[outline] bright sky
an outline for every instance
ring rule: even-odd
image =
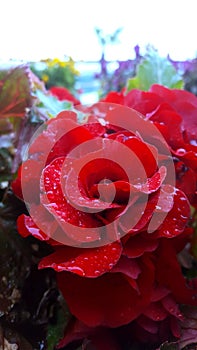
[[[123,27],[123,31],[119,37],[121,42],[107,49],[107,59],[128,59],[133,57],[133,47],[138,43],[143,49],[148,43],[156,47],[161,55],[165,55],[169,53],[172,58],[182,60],[197,56],[196,27],[196,0],[118,0],[26,0],[0,0],[0,59],[5,60],[11,58],[15,59],[34,60],[50,57],[62,57],[66,55],[72,56],[74,60],[98,60],[102,52],[93,28],[97,27],[102,28],[105,34],[113,33],[118,27]]]

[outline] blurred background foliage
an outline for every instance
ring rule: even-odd
[[[54,86],[60,86],[68,88],[71,92],[73,92],[77,78],[79,75],[79,71],[75,68],[75,63],[71,57],[65,57],[64,61],[59,59],[60,58],[55,58],[51,59],[51,58],[41,60],[40,62],[35,62],[30,64],[30,67],[34,74],[35,73],[45,84],[47,89],[49,89]]]

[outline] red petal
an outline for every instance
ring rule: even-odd
[[[157,253],[157,258],[155,262],[156,272],[156,278],[159,284],[164,286],[169,289],[175,298],[176,302],[180,304],[196,305],[197,301],[195,295],[197,290],[187,287],[186,280],[183,275],[181,269],[180,265],[177,260],[177,253],[172,244],[170,240],[162,239],[156,253]]]
[[[154,212],[158,201],[158,194],[156,191],[156,193],[149,196],[145,194],[142,195],[138,201],[134,202],[130,202],[126,209],[126,211],[120,216],[119,223],[120,227],[123,231],[127,233],[130,232],[136,232],[142,230],[148,223],[153,215]]]
[[[123,203],[128,202],[129,197],[130,193],[131,187],[129,183],[125,181],[114,181],[116,182],[106,183],[94,184],[91,188],[89,192],[92,197],[99,197],[99,196],[105,200],[105,201],[112,202],[112,198],[116,203]]]
[[[146,183],[141,185],[141,188],[139,185],[139,188],[141,192],[149,194],[155,192],[159,189],[163,182],[166,176],[166,169],[163,165],[151,178],[148,178]]]
[[[23,195],[21,185],[21,165],[20,168],[18,170],[17,178],[13,181],[12,182],[11,187],[12,185],[12,189],[15,195],[21,199],[23,199]]]
[[[151,252],[155,250],[157,248],[158,244],[158,240],[152,239],[151,238],[139,235],[135,235],[137,236],[131,237],[129,238],[124,247],[123,253],[127,256],[127,257],[132,258],[138,257],[144,254],[144,252]]]
[[[47,234],[39,229],[34,222],[30,216],[27,216],[23,214],[19,216],[17,220],[17,224],[18,230],[21,235],[21,236],[26,237],[30,235],[31,235],[38,239],[42,241],[49,240],[49,236],[47,236]]]
[[[163,98],[157,95],[156,93],[148,92],[140,91],[142,90],[132,89],[125,97],[125,105],[126,105],[138,111],[144,115],[145,115],[152,112],[153,111],[157,108],[159,104],[163,102]]]
[[[41,165],[43,169],[47,163],[48,164],[54,159],[58,157],[65,156],[74,149],[82,143],[93,139],[92,134],[84,127],[76,123],[76,113],[69,111],[63,111],[55,118],[50,119],[47,123],[47,129],[42,132],[35,140],[28,151],[32,155],[38,155],[40,160],[43,164]]]
[[[130,148],[133,153],[134,151],[135,156],[142,164],[148,178],[154,175],[154,174],[157,169],[157,159],[158,155],[157,151],[155,147],[137,139],[138,138],[133,137],[125,141],[125,145]]]
[[[194,136],[194,139],[196,139],[197,130],[196,113],[197,103],[197,99],[195,95],[189,92],[184,90],[174,89],[169,89],[161,85],[156,84],[151,86],[151,91],[156,94],[171,105],[176,111],[176,112],[180,114],[183,119],[183,125],[185,130],[189,131],[190,136]]]
[[[190,167],[195,171],[197,171],[197,152],[195,152],[189,149],[187,151],[186,147],[184,148],[180,148],[172,151],[172,153],[184,163],[185,163],[186,166]]]
[[[112,269],[111,271],[112,273],[119,272],[124,274],[129,277],[136,280],[141,272],[141,270],[136,260],[134,259],[130,259],[125,256],[121,256],[120,260],[117,263]]]
[[[165,319],[168,315],[168,314],[161,304],[160,302],[154,302],[156,303],[151,303],[148,307],[143,313],[143,314],[149,318],[154,321],[161,321]]]
[[[164,126],[165,133],[164,134],[168,143],[169,144],[174,148],[182,147],[180,146],[184,143],[182,131],[181,125],[182,119],[180,115],[176,113],[172,107],[169,104],[165,103],[161,103],[151,116],[149,120],[152,120],[155,124],[156,125],[160,125]],[[160,130],[162,131],[162,127]],[[172,122],[173,119],[173,124]]]
[[[44,169],[43,174],[41,185],[41,190],[44,192],[41,196],[41,201],[48,211],[52,213],[56,220],[59,224],[63,231],[62,236],[63,242],[65,234],[67,234],[69,238],[76,242],[89,242],[97,240],[100,238],[99,226],[102,226],[102,223],[92,214],[77,210],[69,204],[64,196],[62,191],[61,174],[61,170],[64,159],[63,157],[55,160],[48,166]]]
[[[170,320],[170,326],[172,333],[174,336],[175,337],[179,339],[181,337],[182,331],[180,322],[178,322],[178,321],[175,317],[171,317]],[[192,343],[192,342],[193,341],[189,342]]]
[[[73,342],[73,341],[80,340],[81,340],[85,338],[93,332],[94,332],[94,328],[91,328],[87,326],[78,320],[72,318],[68,324],[66,328],[66,331],[64,335],[63,339],[61,339],[56,348],[59,349],[60,349]]]
[[[158,286],[156,287],[155,287],[152,293],[151,300],[152,302],[156,302],[159,301],[168,295],[171,292],[168,289],[163,286]]]
[[[124,126],[127,134],[129,129],[136,133],[137,136],[125,137],[118,136],[116,140],[127,146],[131,151],[129,157],[124,155],[127,159],[131,159],[133,163],[133,171],[139,171],[139,161],[143,166],[144,170],[146,173],[147,177],[151,177],[157,169],[157,161],[158,153],[156,148],[151,144],[145,142],[142,140],[147,139],[147,135],[152,137],[154,140],[154,137],[159,137],[159,133],[153,124],[142,119],[137,112],[129,108],[120,106],[115,108],[108,112],[106,117],[106,121],[111,125],[120,125],[122,129]],[[138,169],[136,169],[136,164],[138,164]],[[119,118],[121,114],[121,119]]]
[[[97,187],[99,186],[100,198],[89,198],[86,194],[81,184],[82,189],[80,192],[79,187],[78,177],[73,168],[69,172],[67,176],[65,171],[64,173],[66,174],[64,175],[66,179],[64,184],[64,180],[62,183],[63,186],[65,186],[65,189],[67,197],[70,203],[74,204],[77,209],[88,207],[86,208],[93,210],[95,209],[95,212],[103,210],[109,208],[115,208],[120,206],[116,203],[112,203],[114,199],[115,196],[114,191],[115,191],[114,186],[110,187],[107,184],[104,186],[106,191],[102,191],[102,185],[98,184]],[[69,169],[73,166],[70,163]],[[104,199],[103,193],[104,192],[105,197]],[[64,171],[66,167],[64,165]],[[110,192],[109,189],[113,189]]]
[[[157,334],[158,330],[159,327],[157,323],[152,320],[144,315],[141,315],[137,320],[137,322],[141,327],[147,331],[152,334]]]
[[[158,172],[157,172],[150,178],[148,178],[146,183],[144,183],[136,185],[129,184],[128,182],[124,181],[117,181],[112,183],[100,184],[96,184],[91,187],[90,191],[90,195],[95,197],[96,196],[98,197],[103,195],[105,201],[112,202],[112,198],[113,198],[115,202],[122,203],[128,202],[129,196],[131,192],[141,192],[147,194],[149,194],[157,191],[160,187],[165,178],[166,174],[166,169],[165,167],[161,167]],[[114,196],[114,192],[115,190],[115,194]]]
[[[133,289],[122,273],[107,273],[97,278],[85,278],[66,272],[62,272],[57,274],[58,283],[59,287],[62,292],[65,299],[72,314],[86,324],[92,327],[103,325],[111,327],[117,327],[127,323],[133,320],[141,314],[150,301],[150,294],[153,282],[153,267],[151,263],[144,260],[140,266],[142,272],[139,276],[138,281],[138,285],[140,293]]]
[[[69,101],[73,102],[74,105],[76,105],[80,104],[80,101],[77,99],[76,99],[74,95],[72,95],[70,91],[64,87],[60,86],[54,86],[49,89],[49,90],[52,95],[57,97],[59,101]]]
[[[42,259],[39,265],[39,268],[43,268],[50,267],[57,271],[68,271],[81,276],[94,278],[100,276],[105,273],[111,270],[120,258],[122,249],[121,244],[117,242],[101,247],[97,248],[87,249],[81,249],[64,247],[59,249],[54,253]]]
[[[170,238],[175,236],[178,235],[183,232],[190,217],[190,206],[188,201],[187,198],[183,192],[177,189],[175,189],[175,191],[173,201],[173,206],[172,208],[167,215],[162,224],[159,228],[158,231],[159,236],[161,237],[161,236]]]
[[[184,318],[179,309],[179,306],[178,305],[170,295],[167,295],[162,301],[161,300],[162,304],[167,311],[172,315],[181,320],[185,319]]]
[[[124,103],[124,96],[121,92],[117,92],[111,91],[113,92],[109,92],[107,96],[103,99],[100,101],[102,102],[115,103],[123,105]]]

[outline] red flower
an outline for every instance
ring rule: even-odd
[[[172,341],[178,338],[182,335],[181,325],[185,317],[180,310],[178,303],[196,305],[196,300],[192,288],[187,287],[179,265],[176,258],[177,253],[181,250],[188,234],[186,231],[177,241],[177,237],[171,240],[164,239],[160,240],[158,247],[151,253],[138,252],[138,258],[134,258],[136,254],[127,260],[125,253],[126,251],[128,255],[127,243],[119,263],[113,268],[109,274],[95,280],[84,279],[65,272],[58,274],[59,287],[69,304],[72,312],[76,315],[80,314],[80,318],[84,323],[72,320],[65,332],[65,336],[60,342],[58,348],[61,348],[69,343],[77,340],[84,345],[85,350],[94,345],[96,350],[101,350],[105,348],[110,350],[123,348],[117,344],[131,344],[134,340],[143,343],[151,343],[158,347],[162,342]],[[124,311],[121,304],[122,314],[122,318],[126,318],[129,313],[135,312],[139,305],[133,303],[127,294],[129,289],[125,284],[126,280],[134,288],[134,280],[138,291],[138,296],[142,295],[139,291],[140,281],[141,277],[142,287],[146,289],[146,295],[150,292],[148,297],[149,303],[143,310],[139,316],[125,326],[108,329],[100,326],[100,324],[105,325],[105,321],[96,323],[97,317],[114,317],[112,324],[113,328],[119,308],[119,300],[124,299],[126,307]],[[154,274],[154,283],[150,289],[148,281]],[[120,282],[114,288],[114,283],[117,279]],[[133,236],[131,239],[135,243],[135,239]],[[165,259],[167,255],[170,259]],[[113,279],[115,273],[116,279]],[[129,308],[129,300],[131,303]],[[100,337],[100,341],[96,340]]]
[[[56,86],[49,88],[50,93],[54,96],[57,97],[58,100],[63,101],[68,101],[73,102],[74,105],[79,105],[80,103],[80,101],[73,96],[70,92],[69,90],[64,87]]]
[[[197,143],[196,139],[197,131],[197,120],[196,116],[197,110],[197,99],[195,95],[183,90],[172,90],[160,85],[153,85],[148,92],[135,89],[124,95],[120,93],[111,92],[103,101],[116,103],[128,106],[142,113],[146,118],[154,123],[163,135],[169,146],[173,155],[176,168],[177,182],[177,187],[185,192],[192,204],[197,206],[196,185],[197,153]]]
[[[89,109],[81,108],[79,115],[83,112],[87,123],[80,123],[76,121],[77,116],[74,112],[66,111],[46,123],[46,127],[30,146],[28,159],[22,166],[20,174],[13,187],[17,194],[21,194],[17,187],[22,182],[22,196],[28,204],[31,217],[23,215],[18,218],[18,230],[23,237],[31,235],[52,245],[54,249],[54,253],[42,259],[39,268],[51,267],[58,272],[57,277],[59,286],[73,315],[89,327],[117,327],[127,324],[148,312],[154,303],[153,294],[156,287],[167,288],[174,302],[193,302],[194,291],[188,291],[185,280],[182,276],[176,257],[179,247],[183,247],[189,236],[186,229],[190,215],[189,203],[184,193],[174,187],[173,172],[174,167],[166,143],[152,121],[144,120],[128,107],[106,104],[97,104]],[[170,270],[175,271],[172,278]],[[180,282],[181,291],[177,290]]]

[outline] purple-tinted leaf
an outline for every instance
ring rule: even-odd
[[[27,66],[19,66],[14,68],[7,70],[0,71],[0,118],[19,117],[24,117],[26,113],[26,109],[32,106],[31,88],[30,71]]]

